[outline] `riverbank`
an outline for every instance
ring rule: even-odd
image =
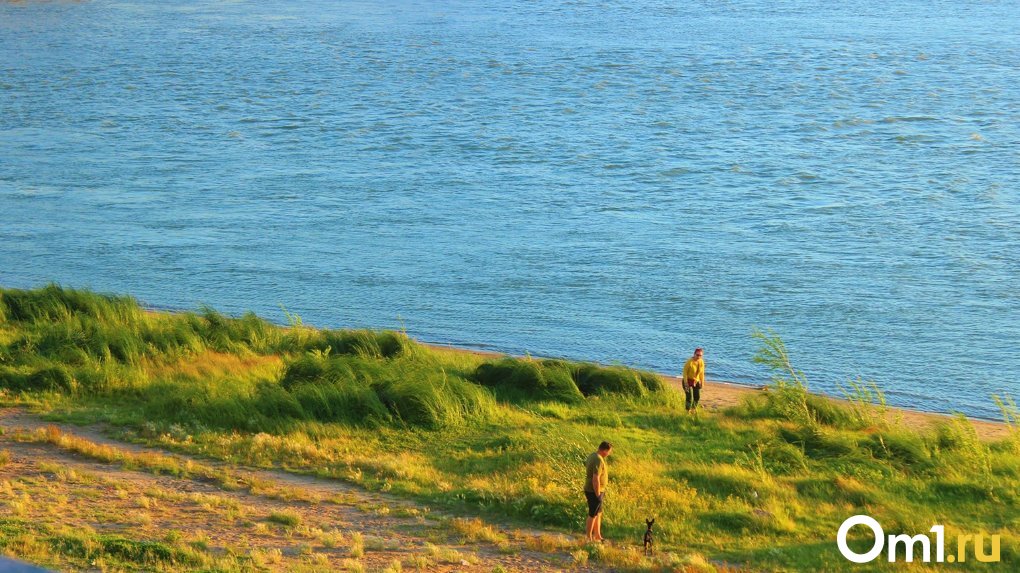
[[[706,388],[701,395],[701,405],[708,410],[722,410],[740,405],[744,400],[767,392],[767,382],[755,386],[720,380],[706,380]],[[889,423],[901,423],[909,427],[924,431],[931,430],[953,419],[954,415],[940,412],[929,412],[900,407],[889,406],[884,416]],[[1009,425],[1001,421],[983,419],[967,416],[967,419],[981,438],[988,441],[1003,439],[1010,435],[1011,429]],[[497,359],[511,355],[500,352],[433,342],[418,341],[418,344],[436,351],[472,356],[481,359]],[[658,372],[656,374],[676,389],[681,390],[680,377]],[[157,316],[164,314],[182,314],[180,310],[161,309],[149,307],[144,312]],[[846,399],[820,394],[815,395],[843,406],[849,405]],[[289,327],[280,326],[283,330]]]
[[[716,380],[708,380],[701,396],[701,405],[708,410],[722,410],[740,405],[744,400],[767,392],[765,383],[756,387]],[[932,429],[951,420],[953,415],[935,412],[927,412],[898,407],[889,407],[885,416],[890,423],[900,423],[923,431]],[[970,417],[966,417],[982,440],[996,440],[1009,437],[1011,429],[1007,423]],[[427,347],[440,351],[469,354],[482,358],[491,359],[505,356],[501,353],[434,343],[423,343]],[[661,373],[656,373],[676,389],[681,389],[681,381],[679,377]],[[825,395],[816,394],[820,397],[844,406],[850,405],[846,400]]]
[[[205,460],[203,466],[117,452],[65,438],[48,430],[12,437],[133,468],[221,480],[226,490],[265,491],[267,484],[230,477],[245,467],[316,476],[334,484],[408,500],[424,515],[434,510],[490,523],[467,532],[497,540],[497,551],[515,552],[513,530],[537,530],[568,541],[541,543],[559,554],[556,570],[597,564],[617,570],[731,571],[736,570],[842,571],[887,569],[851,567],[830,541],[846,517],[865,513],[895,531],[924,531],[936,522],[955,532],[984,532],[1001,536],[1004,562],[1020,556],[1016,518],[1020,501],[1020,434],[982,441],[975,424],[963,418],[929,418],[930,426],[895,420],[873,404],[825,399],[790,385],[765,392],[711,382],[706,389],[706,408],[698,415],[685,415],[675,380],[626,367],[538,358],[519,358],[418,344],[400,332],[323,330],[300,326],[280,327],[251,314],[233,318],[212,311],[152,314],[132,300],[51,286],[29,291],[0,289],[0,402],[47,421],[91,428],[115,439]],[[53,481],[81,479],[46,467],[31,467],[21,447],[11,443],[7,457],[12,496],[0,497],[0,513],[25,516],[0,524],[0,549],[16,556],[35,555],[30,540],[41,535],[53,541],[43,548],[61,564],[83,559],[30,500]],[[177,517],[157,515],[133,528],[118,528],[144,548],[165,542],[170,560],[209,561],[222,554],[232,538],[266,535],[266,524],[231,513],[236,526],[194,546],[163,537],[163,528]],[[611,545],[587,545],[581,542],[583,461],[602,439],[615,443],[604,528]],[[370,548],[336,550],[303,538],[291,551],[333,570]],[[106,531],[111,521],[67,503],[59,520]],[[657,552],[648,558],[639,551],[646,518],[656,517]],[[309,513],[274,518],[278,521],[320,523],[318,509],[287,499]],[[787,355],[780,339],[761,336],[761,357]],[[418,555],[394,556],[404,568],[415,568]],[[399,511],[385,502],[373,510],[382,515]],[[38,517],[52,529],[31,530]],[[84,541],[105,544],[105,532]],[[868,539],[854,537],[852,547],[865,547]],[[97,511],[119,505],[98,501]]]

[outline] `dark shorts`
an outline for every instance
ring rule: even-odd
[[[585,491],[588,507],[588,513],[589,517],[596,517],[602,510],[603,496],[597,496],[592,492]]]

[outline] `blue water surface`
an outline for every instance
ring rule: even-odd
[[[623,363],[675,372],[695,345],[705,346],[709,377],[759,384],[767,375],[751,363],[753,326],[778,331],[816,390],[837,394],[837,384],[859,376],[878,382],[894,405],[995,417],[991,393],[1020,393],[1020,3],[1012,1],[892,1],[859,3],[755,0],[697,2],[627,1],[172,1],[0,2],[0,285],[31,288],[49,281],[135,296],[154,307],[192,309],[203,303],[234,314],[249,309],[282,322],[281,304],[310,324],[335,327],[400,327],[421,339],[500,350]]]

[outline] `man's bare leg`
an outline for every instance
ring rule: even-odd
[[[602,541],[603,539],[601,532],[601,526],[602,514],[601,512],[594,518],[593,537],[594,541]]]
[[[594,541],[593,532],[595,528],[596,518],[588,517],[586,521],[586,541]]]

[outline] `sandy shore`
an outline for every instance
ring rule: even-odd
[[[756,387],[715,380],[707,380],[701,396],[701,406],[711,410],[722,409],[739,404],[744,397],[764,392],[764,382],[760,387]],[[952,417],[946,414],[919,411],[903,408],[890,407],[888,414],[890,421],[897,421],[907,426],[927,430]],[[1009,426],[1003,423],[973,418],[969,418],[981,439],[994,440],[1008,437],[1010,430]],[[424,343],[429,347],[451,351],[468,353],[488,357],[505,356],[501,353],[478,350],[439,344]],[[676,387],[680,389],[680,379],[675,376],[659,374]],[[846,402],[843,400],[827,396],[822,397],[838,402]]]

